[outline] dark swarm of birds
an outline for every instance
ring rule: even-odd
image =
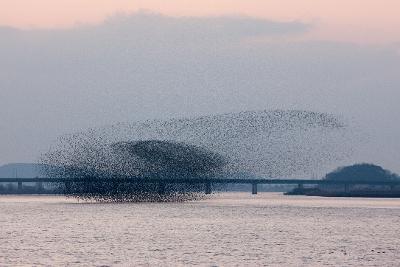
[[[160,120],[120,124],[89,130],[60,137],[58,141],[42,158],[44,175],[51,178],[58,178],[57,188],[66,195],[80,199],[107,202],[158,202],[195,200],[204,198],[206,183],[200,181],[215,178],[286,178],[293,176],[309,175],[310,171],[348,156],[350,152],[346,143],[347,137],[345,124],[333,115],[315,112],[273,110],[275,111],[255,111],[161,121]]]

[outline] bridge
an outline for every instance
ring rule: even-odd
[[[274,185],[296,185],[300,188],[302,188],[306,185],[342,185],[345,192],[349,192],[350,186],[353,185],[389,186],[392,190],[400,185],[400,181],[344,181],[324,180],[302,179],[266,179],[228,178],[186,178],[164,179],[156,178],[158,179],[130,178],[120,178],[114,179],[113,177],[112,182],[129,183],[149,183],[158,184],[162,187],[168,184],[180,184],[184,183],[199,184],[205,184],[205,194],[212,194],[212,184],[250,184],[252,187],[252,194],[257,194],[258,189],[258,185],[263,185],[267,184]],[[0,178],[0,183],[17,183],[19,191],[22,191],[23,183],[36,183],[37,190],[43,189],[43,183],[57,183],[80,182],[86,183],[104,181],[108,181],[108,179],[69,178],[68,178]]]

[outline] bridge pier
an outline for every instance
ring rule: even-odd
[[[71,189],[71,182],[69,181],[68,180],[65,184],[66,189],[69,190]]]
[[[64,193],[68,193],[71,192],[71,182],[70,181],[66,181],[64,185],[65,185],[64,191],[66,192]]]
[[[345,193],[349,193],[349,184],[344,184],[344,189]]]
[[[43,183],[41,182],[36,182],[36,188],[38,192],[41,192],[43,189]]]
[[[18,181],[18,191],[22,191],[23,186],[21,181]]]
[[[257,183],[253,183],[252,186],[252,194],[257,194]]]
[[[211,194],[212,192],[211,183],[209,182],[208,181],[205,185],[205,194]]]
[[[303,183],[299,183],[298,185],[298,189],[304,189],[304,187]]]
[[[158,186],[158,194],[162,195],[165,194],[166,184],[164,183],[159,183]]]

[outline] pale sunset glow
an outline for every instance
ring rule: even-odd
[[[178,0],[165,1],[160,0],[36,0],[0,0],[0,25],[25,29],[36,28],[67,28],[82,24],[98,24],[108,17],[118,13],[131,13],[143,10],[171,16],[202,16],[243,15],[277,21],[300,21],[314,25],[305,36],[306,39],[352,42],[363,44],[395,44],[400,42],[400,1],[396,0],[310,0],[221,0],[217,1],[211,0],[192,1]]]

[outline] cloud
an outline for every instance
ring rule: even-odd
[[[303,33],[309,29],[310,25],[300,22],[293,21],[291,22],[277,22],[268,20],[242,16],[203,17],[167,17],[167,16],[141,12],[134,15],[124,15],[114,16],[109,19],[100,27],[114,30],[116,29],[123,30],[135,35],[148,34],[153,37],[168,37],[165,39],[172,39],[177,40],[184,39],[192,41],[195,40],[210,39],[211,36],[213,40],[220,39],[239,39],[244,37],[261,36]]]

